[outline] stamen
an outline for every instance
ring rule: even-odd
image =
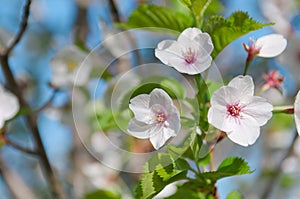
[[[238,104],[234,104],[232,105],[228,105],[227,108],[227,113],[232,116],[234,117],[238,117],[240,116],[241,108]]]
[[[189,49],[185,52],[183,54],[184,59],[187,64],[192,64],[196,62],[196,53],[191,49],[193,48],[187,48]]]

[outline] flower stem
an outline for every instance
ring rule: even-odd
[[[249,53],[246,60],[245,68],[243,73],[244,77],[247,73],[250,65],[251,65],[253,59],[253,55],[252,57]]]
[[[285,106],[274,106],[273,112],[274,114],[278,113],[293,114],[294,114],[294,109],[293,105],[287,105]]]

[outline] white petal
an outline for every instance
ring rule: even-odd
[[[150,141],[155,149],[157,150],[163,146],[168,140],[176,135],[172,129],[163,127],[160,131],[156,131],[158,132],[154,134],[154,135],[150,137]]]
[[[245,76],[240,75],[236,77],[229,82],[228,86],[233,87],[240,91],[242,94],[242,96],[253,96],[254,94],[254,85],[252,77],[247,75]]]
[[[227,110],[225,106],[224,109],[223,109],[219,107],[218,108],[212,107],[211,106],[208,112],[208,122],[215,127],[225,132],[229,132],[232,131],[235,126],[235,122],[231,117],[227,115]]]
[[[165,108],[167,111],[173,104],[172,99],[170,97],[164,90],[156,88],[150,93],[150,97],[149,106],[152,107],[154,105],[158,104]]]
[[[149,106],[150,96],[146,94],[142,94],[135,97],[130,100],[129,108],[133,111],[134,115],[137,120],[142,122],[149,123],[152,119],[153,115],[151,113]]]
[[[0,127],[1,129],[4,125],[5,121],[1,118],[0,119]]]
[[[232,104],[239,103],[240,100],[242,96],[242,93],[237,89],[232,87],[226,86],[224,86],[214,92],[211,98],[211,106],[213,107],[217,107],[221,106],[225,108],[227,105]]]
[[[134,118],[132,119],[131,119],[128,125],[128,130],[127,128],[128,133],[129,133],[133,136],[140,139],[146,139],[151,137],[153,133],[154,135],[157,131],[156,126],[158,126],[154,124],[150,125],[139,121]]]
[[[200,29],[196,28],[188,28],[186,29],[182,32],[178,38],[178,40],[177,41],[181,43],[185,43],[186,41],[190,41],[194,40],[197,36],[200,36],[198,35],[203,33],[202,32]]]
[[[294,117],[296,125],[297,130],[299,135],[300,135],[300,91],[298,91],[294,105]]]
[[[272,116],[273,105],[270,103],[264,98],[257,96],[253,96],[248,104],[243,108],[243,114],[246,114],[252,117],[257,122],[259,126],[261,126],[267,123],[267,122]]]
[[[269,58],[269,57],[273,57],[277,56],[282,53],[285,49],[287,45],[287,41],[282,35],[278,34],[272,34],[268,35],[258,38],[256,42],[255,41],[255,46],[260,47],[261,47],[259,54],[257,56]]]
[[[191,75],[193,75],[198,74],[204,71],[211,66],[212,59],[210,56],[205,59],[205,60],[198,60],[193,64],[186,64],[186,63],[179,65],[179,64],[175,67],[174,68],[181,73],[185,73]]]
[[[241,120],[241,123],[237,125],[236,126],[232,132],[227,133],[229,139],[238,144],[246,147],[246,146],[254,144],[260,134],[260,129],[258,126],[254,126],[252,122],[256,123],[255,122],[252,118],[248,118],[244,120]]]
[[[0,118],[3,120],[7,120],[13,117],[18,111],[20,107],[19,106],[19,102],[15,95],[12,94],[8,92],[2,92],[0,98]]]
[[[180,116],[179,112],[175,106],[173,106],[172,111],[172,113],[167,116],[169,117],[167,121],[169,124],[169,128],[173,130],[174,130],[175,135],[174,136],[180,131],[181,125],[180,120]]]
[[[205,52],[207,54],[211,54],[213,50],[214,47],[210,36],[208,33],[204,33],[197,35],[194,40],[199,44],[200,50]]]

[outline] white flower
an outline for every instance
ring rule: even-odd
[[[297,92],[299,93],[297,93],[294,105],[294,117],[297,130],[299,135],[300,135],[300,91]]]
[[[171,137],[175,137],[181,128],[179,111],[177,109],[173,104],[172,100],[164,90],[160,89],[155,89],[149,94],[142,94],[131,99],[129,107],[133,112],[136,117],[132,118],[128,125],[128,132],[133,136],[141,139],[145,139],[150,138],[150,141],[156,150],[163,146]]]
[[[0,127],[1,129],[4,125],[5,121],[11,119],[12,117],[16,115],[16,114],[19,110],[19,104],[18,100],[15,95],[14,95],[9,92],[5,91],[1,84],[0,87]]]
[[[51,82],[53,86],[58,87],[71,86],[69,85],[75,84],[76,86],[80,86],[84,85],[88,81],[91,68],[91,64],[89,60],[85,60],[85,59],[88,55],[75,46],[68,46],[61,51],[52,59],[51,63],[52,71],[53,71],[52,78]]]
[[[175,69],[181,73],[186,73],[192,75],[201,73],[205,70],[211,65],[212,59],[210,55],[212,53],[213,47],[212,41],[210,35],[206,33],[202,33],[200,29],[194,28],[186,28],[180,35],[176,41],[172,40],[165,40],[159,43],[155,51],[155,56],[159,59],[165,64],[175,68]]]
[[[248,52],[248,56],[252,58],[256,56],[267,58],[275,57],[282,53],[285,49],[287,45],[287,41],[282,35],[278,34],[270,34],[259,38],[255,41],[256,40],[250,39],[249,45],[243,44],[246,51]]]
[[[228,86],[224,86],[219,89],[212,95],[211,100],[211,107],[208,113],[208,122],[217,128],[227,133],[228,137],[234,142],[243,146],[247,146],[252,144],[256,141],[259,136],[260,132],[260,127],[267,123],[267,122],[272,116],[273,105],[266,101],[268,100],[258,96],[254,96],[254,84],[252,78],[249,76],[238,76],[231,80]]]

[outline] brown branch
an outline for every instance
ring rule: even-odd
[[[22,18],[20,29],[19,31],[11,43],[4,52],[4,54],[9,55],[13,48],[18,44],[25,32],[27,28],[28,20],[30,12],[30,10],[31,0],[27,0],[27,2],[24,8],[24,16]]]
[[[47,102],[44,102],[46,103],[37,109],[33,111],[37,114],[44,110],[45,109],[50,106],[54,99],[56,94],[58,91],[59,90],[55,88],[53,92],[51,97],[49,98]]]
[[[24,8],[24,15],[20,26],[20,30],[15,37],[13,41],[6,50],[2,53],[0,53],[0,57],[1,65],[6,81],[6,85],[9,90],[16,95],[20,103],[21,107],[27,109],[31,109],[30,107],[24,98],[20,89],[16,81],[10,68],[8,60],[9,58],[9,54],[22,38],[26,30],[30,11],[31,0],[27,0],[27,2]],[[52,168],[49,160],[46,153],[44,145],[43,145],[39,130],[37,126],[37,116],[34,112],[26,116],[27,121],[29,126],[32,131],[36,147],[37,153],[40,159],[40,162],[44,171],[45,176],[48,180],[52,193],[53,197],[59,199],[64,198],[63,193],[61,187],[56,179]]]
[[[5,133],[1,133],[0,136],[0,140],[5,144],[8,146],[10,146],[18,150],[31,155],[37,155],[39,154],[35,151],[22,146],[12,141],[7,137]]]
[[[120,18],[117,6],[114,0],[109,0],[110,9],[112,14],[113,21],[118,22],[116,23],[121,23],[121,18]]]
[[[269,183],[267,183],[267,186],[264,191],[262,195],[261,199],[265,199],[269,198],[270,194],[271,194],[274,187],[282,171],[281,167],[284,160],[293,154],[293,150],[297,139],[298,138],[298,134],[295,130],[293,139],[289,147],[286,152],[286,153],[282,158],[278,165],[274,168],[273,173],[273,174],[269,180]]]

